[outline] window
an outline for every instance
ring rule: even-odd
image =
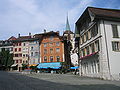
[[[21,43],[19,43],[19,46],[21,46]]]
[[[82,37],[80,37],[80,44],[84,43],[82,41]]]
[[[118,38],[119,37],[118,32],[118,30],[117,25],[112,24],[112,26],[113,38]]]
[[[35,56],[38,56],[38,52],[35,52]]]
[[[21,51],[21,48],[19,48],[19,51]]]
[[[23,61],[23,65],[25,62],[26,61]]]
[[[82,43],[84,43],[84,34],[82,37]]]
[[[15,52],[17,52],[17,48],[15,48]]]
[[[47,57],[45,55],[44,57],[44,61],[46,62],[47,61]]]
[[[18,57],[18,54],[14,54],[15,57]]]
[[[23,57],[25,57],[25,54],[23,54]]]
[[[95,51],[94,43],[92,44],[91,45],[91,50],[93,54]]]
[[[44,54],[47,54],[47,49],[44,49]]]
[[[36,45],[38,42],[39,41],[36,41]]]
[[[120,51],[120,42],[115,41],[113,42],[112,43],[112,50],[115,51]]]
[[[84,42],[86,42],[86,32],[84,35]]]
[[[97,25],[94,25],[91,29],[91,36],[94,37],[98,34],[98,30]]]
[[[91,30],[89,30],[88,33],[88,39],[91,39]]]
[[[87,55],[91,54],[90,53],[89,50],[89,45],[88,47],[87,45],[86,50]]]
[[[33,56],[33,52],[31,52],[31,56]]]
[[[86,40],[88,40],[88,32],[86,32]]]
[[[49,43],[50,47],[54,46],[53,45],[53,43]]]
[[[18,54],[19,57],[22,57],[22,54]]]
[[[60,42],[56,42],[56,46],[60,46]]]
[[[47,47],[47,43],[44,43],[44,47]]]
[[[87,55],[87,51],[85,47],[84,49],[85,53],[85,57]]]
[[[50,62],[53,62],[53,56],[50,56]]]
[[[85,49],[82,49],[83,53],[83,56],[85,56]]]
[[[61,61],[60,60],[60,56],[55,57],[57,58],[57,62]]]
[[[84,51],[80,50],[80,56],[83,57],[83,52]]]
[[[60,49],[58,48],[56,48],[56,52],[60,52]]]
[[[25,46],[25,43],[23,43],[23,46]]]
[[[33,50],[33,47],[31,47],[31,50]]]
[[[22,62],[22,60],[18,60],[20,61],[21,64]]]
[[[18,60],[16,60],[16,63],[18,63]]]
[[[98,59],[97,61],[97,67],[99,73],[100,71],[100,67]]]
[[[53,52],[53,49],[50,49],[50,54],[54,53]]]
[[[96,41],[95,44],[95,52],[99,51],[99,41]]]
[[[18,46],[18,43],[16,43],[16,46]]]
[[[92,73],[94,73],[94,66],[93,61],[91,61],[92,67]]]
[[[53,40],[53,36],[50,36],[50,40]]]

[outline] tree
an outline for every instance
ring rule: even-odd
[[[10,66],[14,63],[13,58],[13,54],[11,54],[9,50],[2,49],[1,53],[0,51],[0,55],[1,59],[0,57],[2,66],[6,67],[4,68],[8,70],[9,68],[10,70]]]
[[[28,68],[27,64],[22,64],[22,70],[23,70]]]

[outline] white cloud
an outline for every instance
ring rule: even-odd
[[[12,32],[10,33],[12,34],[8,33],[9,36],[14,35],[18,35],[16,34],[20,33],[24,35],[25,35],[30,32],[34,33],[38,33],[42,32],[44,28],[48,30],[48,31],[53,30],[58,31],[56,30],[61,30],[62,32],[65,28],[67,10],[69,13],[69,18],[72,25],[72,30],[74,29],[73,26],[75,22],[76,17],[78,17],[78,13],[82,11],[82,10],[87,4],[91,3],[92,0],[82,0],[78,2],[77,6],[73,5],[72,7],[71,5],[74,1],[71,0],[70,3],[71,3],[69,6],[69,2],[62,0],[57,0],[59,1],[53,0],[51,0],[49,3],[48,0],[43,1],[41,0],[38,2],[35,0],[9,0],[9,10],[8,8],[7,14],[0,15],[0,19],[1,19],[0,23],[2,23],[1,25],[4,30],[3,32],[8,31]],[[45,3],[40,3],[43,2]],[[8,37],[7,35],[6,37]]]
[[[53,30],[57,31],[58,30],[63,31],[65,28],[67,12],[69,13],[69,19],[71,27],[71,30],[74,30],[74,25],[76,21],[80,16],[87,6],[91,6],[93,3],[97,3],[93,1],[95,0],[59,0],[7,0],[10,2],[4,2],[4,5],[1,4],[0,7],[5,8],[5,10],[3,14],[0,8],[0,30],[1,31],[0,36],[0,40],[2,37],[2,39],[6,37],[7,38],[11,36],[12,35],[16,36],[19,32],[20,33],[23,35],[25,35],[29,33],[30,32],[34,33],[38,33],[42,32],[44,28],[48,30],[48,31]],[[6,33],[4,36],[2,35],[5,33]]]
[[[69,13],[70,19],[71,23],[72,22],[71,26],[74,27],[75,23],[82,13],[87,7],[87,6],[91,6],[93,1],[95,0],[80,0],[76,6],[74,8],[70,9]],[[73,30],[74,32],[74,28],[72,28]]]

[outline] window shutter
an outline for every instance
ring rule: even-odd
[[[119,37],[118,32],[117,25],[112,24],[112,26],[113,38],[118,38]]]

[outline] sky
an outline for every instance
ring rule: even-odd
[[[30,32],[33,34],[43,33],[44,29],[45,29],[48,31],[60,31],[61,36],[64,30],[65,31],[66,22],[67,16],[68,15],[71,31],[72,31],[74,32],[75,28],[75,23],[80,16],[83,12],[88,6],[94,7],[105,8],[120,9],[120,0],[0,0],[0,40],[5,40],[12,36],[18,37],[19,32],[22,35],[20,36],[28,35],[29,31]]]

